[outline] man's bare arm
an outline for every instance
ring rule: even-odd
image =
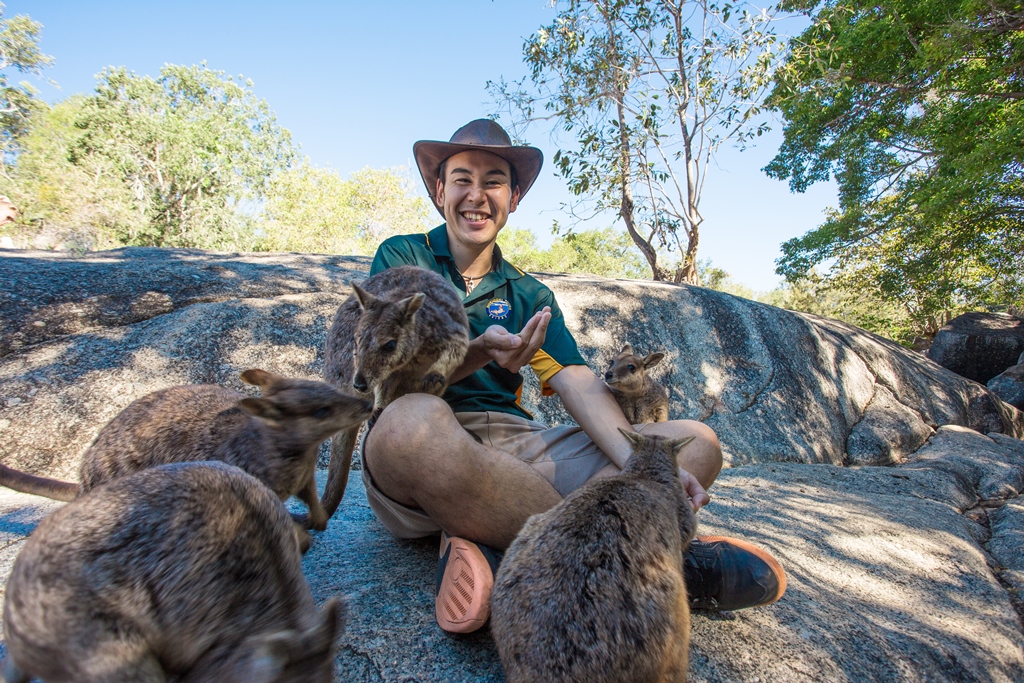
[[[621,470],[632,451],[631,443],[617,430],[621,428],[632,432],[632,427],[625,417],[608,388],[586,365],[571,365],[565,367],[548,380],[548,384],[559,396],[568,412],[591,439]],[[681,481],[691,500],[695,511],[711,500],[697,478],[680,468]]]

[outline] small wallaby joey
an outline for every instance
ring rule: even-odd
[[[101,484],[151,466],[175,462],[217,460],[237,466],[259,479],[283,500],[295,494],[309,507],[309,524],[316,529],[325,529],[328,517],[320,505],[315,478],[318,446],[335,431],[363,423],[373,409],[367,401],[338,391],[324,382],[288,378],[258,369],[243,371],[241,379],[262,389],[262,396],[256,399],[217,385],[188,385],[159,390],[134,401],[104,426],[81,459],[79,484],[38,477],[0,466],[0,484],[16,490],[67,501]]]
[[[665,354],[658,352],[643,357],[634,354],[630,345],[626,344],[614,359],[603,378],[630,424],[638,424],[668,421],[668,391],[663,385],[650,378],[647,371],[662,360]]]
[[[696,530],[696,518],[678,476],[677,454],[693,437],[675,440],[622,431],[635,448],[620,475],[594,480],[573,492],[551,510],[530,517],[506,553],[495,579],[491,607],[492,633],[509,683],[552,681],[587,683],[615,683],[682,682],[686,680],[690,626],[689,608],[683,573],[683,554]]]
[[[372,399],[376,415],[399,396],[411,393],[425,393],[441,396],[447,387],[449,378],[465,357],[469,340],[468,320],[459,292],[441,275],[417,266],[400,266],[377,273],[360,284],[352,283],[354,293],[339,308],[326,338],[324,380],[341,391]],[[329,518],[341,502],[348,477],[352,454],[359,429],[357,425],[332,438],[328,480],[321,502]]]
[[[15,561],[6,588],[2,623],[9,655],[3,666],[6,683],[25,683],[33,676],[49,683],[179,682],[276,683],[331,683],[333,676],[336,637],[344,627],[344,605],[334,598],[318,611],[294,549],[293,523],[281,502],[264,484],[238,468],[219,462],[189,462],[151,467],[98,486],[44,519],[30,536]]]

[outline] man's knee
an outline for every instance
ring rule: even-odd
[[[442,436],[451,422],[458,424],[449,406],[440,398],[432,395],[417,393],[400,397],[385,408],[376,421],[365,442],[364,457],[372,461],[399,459],[404,460],[407,455],[429,451],[431,443]]]

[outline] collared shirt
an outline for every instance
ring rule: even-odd
[[[466,293],[466,286],[449,250],[446,223],[425,234],[404,235],[388,238],[378,248],[370,270],[371,275],[395,266],[415,265],[437,272],[449,280],[462,295],[470,327],[470,340],[479,336],[491,325],[500,325],[513,334],[518,334],[534,314],[545,306],[550,306],[552,315],[543,344],[529,363],[539,377],[544,395],[552,394],[546,382],[566,365],[585,365],[551,290],[532,277],[505,261],[495,244],[494,267],[470,293]],[[510,372],[492,361],[478,371],[449,387],[443,397],[454,412],[497,411],[531,418],[530,414],[521,407],[522,378],[519,374]]]

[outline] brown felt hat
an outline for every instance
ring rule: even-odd
[[[521,199],[528,191],[538,176],[543,163],[543,154],[540,149],[528,146],[514,146],[505,130],[497,123],[488,119],[479,119],[470,122],[457,130],[448,142],[420,140],[414,144],[413,151],[421,176],[434,206],[443,215],[443,209],[436,204],[435,197],[436,187],[441,163],[452,155],[469,150],[480,150],[489,152],[507,161],[515,170]]]

